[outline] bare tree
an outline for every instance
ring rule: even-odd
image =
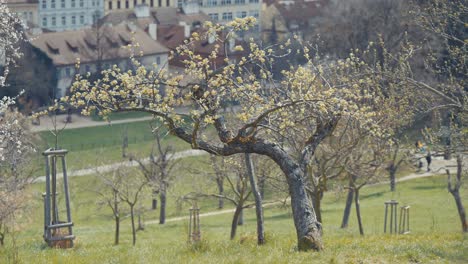
[[[147,187],[148,183],[147,179],[141,174],[137,171],[131,170],[126,170],[122,169],[117,171],[117,173],[122,179],[122,185],[118,194],[121,201],[126,203],[129,207],[130,211],[131,224],[132,230],[132,244],[135,245],[136,243],[136,237],[135,216],[135,207],[141,199],[140,199],[144,191],[145,187]]]
[[[133,154],[129,159],[136,161],[139,165],[139,167],[152,189],[153,197],[152,208],[155,209],[156,201],[156,195],[159,195],[160,205],[159,223],[164,225],[166,218],[167,190],[168,190],[172,175],[171,173],[174,167],[177,163],[173,160],[171,158],[174,152],[171,146],[162,146],[160,131],[155,129],[154,132],[155,142],[153,146],[147,163],[140,159],[135,158]]]
[[[17,112],[7,111],[0,119],[0,245],[3,245],[5,237],[8,232],[15,223],[15,215],[23,210],[26,205],[26,196],[25,188],[31,183],[35,169],[32,163],[32,155],[35,151],[34,136],[30,132],[27,125],[27,119]]]
[[[98,172],[100,181],[101,184],[98,185],[95,191],[99,196],[98,204],[101,206],[106,206],[111,209],[115,224],[114,244],[117,245],[119,244],[120,232],[121,212],[122,210],[120,205],[122,201],[119,194],[121,190],[123,184],[122,179],[123,181],[122,174],[117,172],[117,170],[112,172],[110,176]]]
[[[451,193],[455,200],[463,232],[468,232],[468,224],[465,211],[459,191],[462,184],[462,175],[464,174],[463,167],[463,162],[462,155],[458,153],[457,158],[457,168],[456,177],[453,183],[452,184],[451,174],[449,170],[447,168],[446,172],[448,177],[448,189],[450,193]]]

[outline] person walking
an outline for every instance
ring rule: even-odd
[[[432,169],[430,169],[431,160],[432,162],[431,152],[428,150],[426,157],[425,156],[427,163],[427,170],[428,172]]]

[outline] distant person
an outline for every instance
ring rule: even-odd
[[[432,169],[430,169],[430,165],[432,160],[431,153],[432,152],[428,151],[426,157],[425,156],[427,163],[427,170],[428,172]]]

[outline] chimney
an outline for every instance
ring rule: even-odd
[[[153,40],[157,40],[157,24],[153,23],[151,23],[150,25],[149,23],[148,29],[148,33]]]
[[[184,21],[179,21],[179,25],[180,25],[184,27],[184,37],[186,38],[190,37],[191,31],[190,25],[189,25]]]
[[[134,12],[137,18],[145,18],[150,16],[150,11],[149,7],[145,4],[139,4],[141,5],[136,5],[134,8]]]

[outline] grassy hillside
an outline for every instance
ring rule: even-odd
[[[255,244],[255,216],[252,209],[246,210],[244,225],[239,227],[238,235],[234,241],[228,240],[232,213],[210,216],[201,218],[202,237],[203,241],[197,245],[187,244],[187,220],[169,222],[164,225],[153,224],[147,225],[144,231],[138,232],[137,246],[131,246],[130,222],[128,218],[123,222],[120,246],[113,246],[113,223],[109,209],[97,205],[94,191],[97,179],[93,176],[88,177],[72,178],[72,204],[75,226],[74,230],[77,236],[76,248],[67,250],[59,250],[47,248],[42,240],[42,207],[39,199],[43,186],[39,184],[30,189],[33,200],[29,213],[21,217],[18,226],[16,244],[19,249],[18,258],[23,263],[307,263],[465,263],[468,258],[468,243],[467,236],[462,234],[456,209],[451,195],[447,192],[445,177],[432,177],[405,182],[398,185],[395,193],[388,192],[388,185],[367,187],[362,190],[361,208],[366,236],[359,236],[354,212],[352,212],[348,229],[339,229],[344,205],[345,192],[326,192],[323,203],[324,238],[326,249],[319,253],[305,253],[295,251],[296,239],[290,209],[279,205],[265,208],[265,219],[267,244],[260,247]],[[395,199],[401,203],[411,205],[411,233],[407,235],[383,235],[384,200]],[[206,177],[189,174],[181,170],[169,196],[168,217],[188,214],[188,205],[183,205],[180,211],[176,209],[175,199],[180,195],[193,189],[214,190],[214,184]],[[8,245],[0,250],[0,263],[9,263],[13,258],[11,239],[7,238]],[[210,200],[201,203],[201,213],[216,211],[216,201]],[[194,163],[205,167],[201,157],[184,160],[184,164]],[[156,220],[159,212],[150,211],[145,214],[145,221]],[[466,188],[462,190],[464,205],[468,204],[468,192]],[[150,207],[148,197],[143,206]]]

